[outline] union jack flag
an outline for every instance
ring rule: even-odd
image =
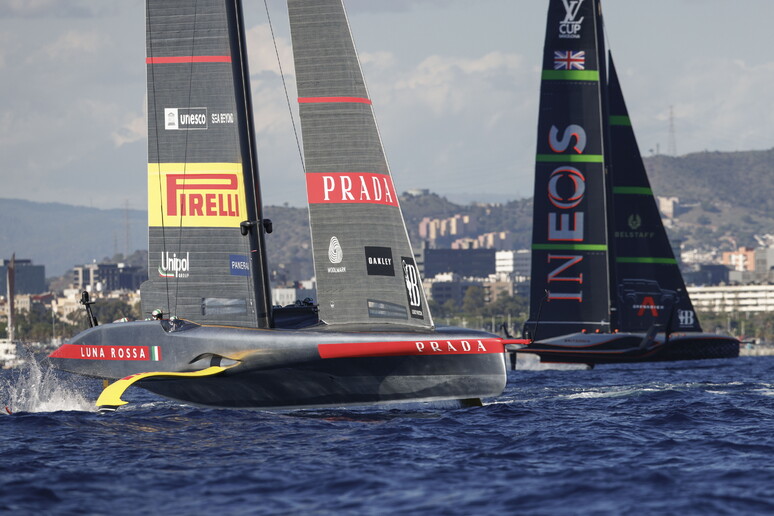
[[[579,51],[575,52],[571,51],[554,51],[554,70],[585,70],[585,51]]]

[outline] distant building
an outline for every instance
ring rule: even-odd
[[[464,237],[452,241],[450,247],[454,249],[479,249],[483,248],[506,249],[512,248],[515,244],[516,238],[514,234],[508,231],[500,231],[481,234],[473,237]]]
[[[667,218],[671,218],[676,217],[679,203],[679,198],[673,196],[667,197],[661,196],[657,196],[656,198],[660,212]]]
[[[696,270],[687,271],[683,273],[685,283],[691,285],[705,285],[703,286],[726,284],[729,282],[729,274],[730,270],[728,266],[717,264],[700,264]]]
[[[450,301],[454,301],[457,306],[461,304],[469,287],[477,286],[481,288],[483,280],[475,280],[467,278],[461,278],[458,274],[450,273],[441,273],[429,279],[424,280],[424,287],[427,297],[442,305]]]
[[[33,265],[31,259],[15,259],[15,266],[14,285],[16,294],[38,294],[46,292],[47,288],[45,278],[45,266],[41,265]],[[0,295],[4,295],[7,291],[7,271],[11,261],[6,259],[0,268]]]
[[[443,219],[437,219],[426,217],[419,222],[418,233],[421,238],[429,241],[435,244],[447,245],[454,239],[474,234],[478,228],[476,221],[468,215],[457,214],[449,218]]]
[[[431,278],[441,273],[454,273],[464,277],[473,277],[484,278],[495,273],[495,249],[428,249],[423,250],[424,255],[422,260],[424,264],[423,277]]]
[[[119,290],[137,290],[143,282],[147,280],[147,273],[143,267],[131,266],[121,263],[106,263],[99,264],[94,263],[73,267],[74,273],[73,288],[80,290],[86,290],[94,292],[99,291],[109,292]]]
[[[722,264],[730,266],[734,271],[755,271],[756,262],[754,249],[745,247],[739,247],[736,251],[726,252],[722,252]]]
[[[299,287],[283,287],[279,288],[271,288],[273,306],[284,306],[296,304],[296,301],[303,301],[307,299],[311,299],[312,303],[316,304],[317,302],[316,290],[314,289]]]
[[[736,313],[745,312],[743,313],[769,312],[774,311],[774,285],[741,285],[737,286],[687,287],[690,296],[694,307],[698,310],[717,312]]]
[[[502,273],[514,276],[528,277],[531,273],[531,251],[527,249],[522,249],[518,250],[505,250],[496,252],[496,273]]]
[[[55,297],[53,293],[42,293],[40,294],[29,294],[17,295],[15,301],[15,310],[19,312],[31,312],[36,307],[49,307]]]
[[[758,281],[774,281],[774,247],[760,247],[755,249],[754,256],[755,267],[754,267],[756,279]]]

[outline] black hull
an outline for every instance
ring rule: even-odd
[[[202,326],[187,323],[170,332],[168,323],[137,322],[111,324],[87,330],[52,354],[50,359],[54,367],[76,374],[113,380],[140,373],[157,372],[192,372],[216,365],[228,368],[215,376],[189,377],[153,376],[139,380],[134,385],[165,397],[198,405],[232,408],[292,408],[485,398],[500,396],[506,385],[505,358],[501,339],[491,334],[452,329],[433,333],[332,331],[323,327],[305,330],[260,330]],[[158,360],[123,360],[114,356],[140,353],[143,347],[157,347]]]
[[[517,353],[531,353],[539,356],[543,363],[581,363],[590,365],[603,364],[672,361],[735,358],[739,356],[740,342],[735,338],[718,335],[699,333],[694,334],[686,333],[670,335],[666,342],[663,334],[656,336],[652,341],[648,341],[645,334],[630,333],[592,334],[579,333],[531,343],[515,351]]]
[[[439,357],[391,357],[320,360],[291,367],[246,371],[229,375],[228,371],[221,376],[190,380],[142,380],[136,385],[161,396],[192,404],[232,408],[291,408],[358,405],[385,403],[486,398],[499,395],[504,389],[504,377],[496,372],[503,368],[503,356],[490,355],[485,358],[453,357],[447,360]]]
[[[740,349],[740,342],[736,339],[730,337],[714,336],[710,338],[701,338],[703,337],[692,338],[689,334],[683,337],[674,339],[670,339],[669,343],[655,355],[653,360],[658,361],[671,361],[694,360],[738,358]]]

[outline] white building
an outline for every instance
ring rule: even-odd
[[[737,286],[724,286],[686,287],[695,308],[700,311],[725,312],[761,312],[774,311],[774,285],[741,285]]]
[[[513,250],[497,251],[495,257],[495,270],[497,274],[501,273],[516,276],[530,276],[531,272],[531,252],[527,249],[522,249],[518,250]]]

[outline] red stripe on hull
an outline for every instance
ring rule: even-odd
[[[50,354],[51,358],[77,359],[90,360],[111,360],[134,361],[148,361],[152,360],[149,346],[95,346],[72,344],[64,344]]]
[[[318,344],[318,351],[322,359],[335,358],[402,356],[463,355],[480,354],[504,353],[503,340],[494,338],[487,339],[450,339],[424,340],[389,342],[369,342],[322,344]]]

